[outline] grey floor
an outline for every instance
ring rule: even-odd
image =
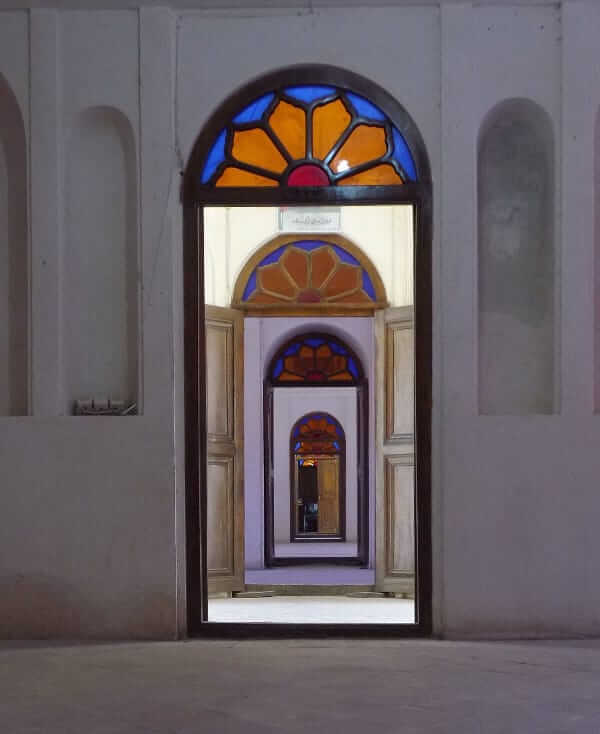
[[[0,730],[8,734],[273,734],[277,733],[394,734],[557,734],[600,732],[600,646],[598,642],[479,643],[385,640],[359,641],[304,640],[300,641],[197,641],[174,643],[102,644],[92,645],[6,644],[0,647]]]

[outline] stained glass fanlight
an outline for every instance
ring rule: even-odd
[[[345,436],[342,426],[334,417],[327,413],[315,413],[306,414],[294,425],[291,436],[292,448],[295,454],[338,454],[342,452]]]
[[[316,85],[285,86],[264,94],[236,113],[217,135],[204,162],[201,175],[201,184],[211,187],[240,187],[388,185],[399,185],[417,181],[417,171],[413,155],[403,135],[380,108],[364,97],[339,87]]]
[[[288,343],[277,353],[270,366],[269,377],[272,384],[297,386],[321,384],[344,385],[357,385],[361,380],[363,375],[361,366],[354,354],[338,339],[332,335],[301,335]]]
[[[274,309],[278,311],[330,307],[369,309],[380,308],[386,305],[385,291],[377,271],[359,252],[353,251],[339,238],[330,241],[318,238],[286,241],[278,246],[266,246],[250,263],[234,293],[234,304],[248,311]]]

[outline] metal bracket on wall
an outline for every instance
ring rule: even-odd
[[[135,415],[137,412],[137,402],[132,402],[127,406],[123,400],[112,400],[108,398],[96,399],[77,400],[74,404],[73,415],[87,415],[92,416],[105,415],[114,416]]]

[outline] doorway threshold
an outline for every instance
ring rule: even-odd
[[[375,570],[367,568],[335,566],[296,565],[262,569],[245,569],[245,584],[269,586],[280,585],[288,586],[295,585],[300,586],[304,585],[325,586],[375,586]]]

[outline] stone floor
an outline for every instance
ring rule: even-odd
[[[244,598],[208,599],[208,620],[218,622],[256,622],[289,623],[389,623],[401,624],[414,622],[414,601],[394,598],[351,598],[344,596],[274,596],[263,598]]]
[[[9,734],[296,734],[304,733],[375,734],[594,734],[600,732],[600,642],[459,643],[440,641],[387,640],[205,641],[162,643],[64,645],[4,643],[0,650],[0,730]]]

